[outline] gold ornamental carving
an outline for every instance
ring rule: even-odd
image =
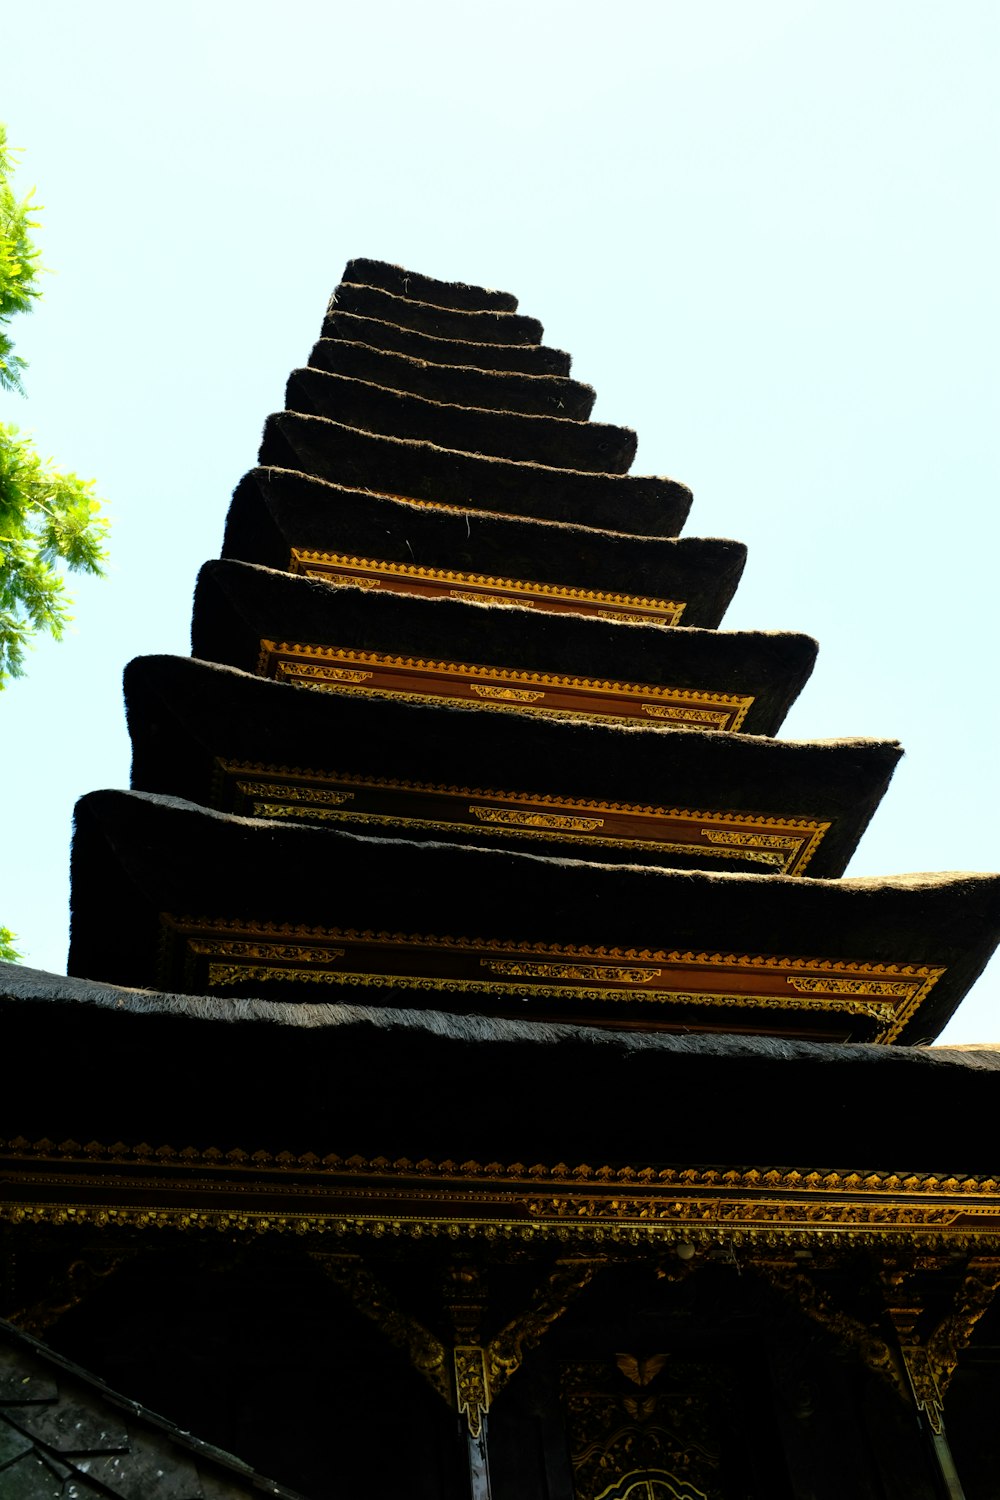
[[[471,689],[479,698],[508,703],[527,704],[536,703],[542,700],[546,695],[543,691],[521,689],[484,684],[473,684]]]
[[[454,1374],[457,1410],[466,1420],[470,1435],[478,1439],[482,1430],[482,1425],[491,1404],[491,1395],[486,1365],[485,1351],[479,1346],[456,1346],[453,1351]]]
[[[331,1281],[346,1295],[354,1307],[378,1327],[390,1343],[407,1357],[413,1367],[446,1402],[452,1403],[447,1347],[414,1318],[400,1308],[396,1301],[358,1257],[311,1252],[311,1258]]]
[[[901,1354],[916,1404],[925,1416],[933,1432],[938,1435],[943,1434],[943,1406],[961,1351],[969,1345],[977,1323],[989,1309],[1000,1286],[1000,1257],[976,1256],[969,1261],[961,1282],[954,1295],[951,1310],[937,1320],[929,1323],[920,1290],[919,1269],[888,1270],[883,1274],[890,1314],[898,1337]]]
[[[336,584],[432,597],[455,597],[472,602],[536,608],[548,612],[566,612],[651,625],[672,626],[678,624],[686,606],[682,601],[616,593],[522,579],[463,572],[346,554],[291,548],[289,570]]]
[[[872,1041],[891,1043],[899,1036],[945,971],[942,967],[758,954],[640,949],[568,944],[526,944],[506,939],[292,926],[170,914],[161,914],[161,987],[169,989],[180,971],[185,983],[218,988],[264,982],[393,989],[575,1001],[585,1006],[619,1005],[642,1000],[647,1027],[688,1026],[691,1007],[740,1009],[749,1012],[753,1031],[780,1033],[798,1013],[832,1014],[848,1030],[851,1016],[871,1022]],[[600,1023],[605,1011],[588,1011]]]
[[[411,1364],[442,1398],[466,1420],[471,1437],[478,1438],[493,1400],[519,1369],[526,1353],[537,1345],[574,1298],[589,1284],[600,1263],[575,1260],[559,1261],[533,1296],[529,1306],[514,1317],[489,1344],[468,1341],[474,1334],[483,1308],[474,1296],[470,1302],[461,1296],[455,1309],[458,1337],[450,1349],[411,1315],[404,1311],[358,1256],[311,1252],[311,1258],[362,1314],[378,1326],[389,1342],[407,1356]]]
[[[562,832],[592,832],[604,827],[604,818],[590,818],[573,815],[525,811],[517,809],[488,807],[472,805],[469,810],[476,819],[482,822],[521,828],[529,828],[551,830]]]
[[[615,724],[642,721],[644,715],[694,727],[739,731],[754,701],[754,696],[568,675],[349,649],[308,643],[261,639],[257,667],[258,674],[322,689],[408,701],[464,706],[470,709],[512,711]]]
[[[579,1247],[588,1255],[651,1245],[703,1247],[880,1247],[974,1252],[981,1260],[1000,1255],[1000,1182],[996,1178],[784,1169],[684,1168],[597,1164],[489,1163],[352,1157],[242,1149],[179,1149],[163,1145],[14,1139],[0,1144],[0,1218],[13,1224],[90,1225],[101,1229],[316,1237],[320,1240],[459,1237],[486,1244],[530,1242]]]
[[[621,1352],[612,1360],[592,1360],[564,1365],[562,1375],[562,1397],[576,1500],[711,1500],[719,1500],[720,1433],[730,1389],[709,1366],[659,1355],[650,1360]]]
[[[785,874],[802,874],[831,826],[827,821],[717,809],[710,810],[563,797],[557,795],[363,776],[355,773],[217,760],[213,793],[215,805],[263,816],[395,825],[447,832],[455,827],[473,826],[489,837],[545,838],[557,833],[564,842],[580,844],[599,856],[603,850],[693,854],[710,861],[738,857]]]

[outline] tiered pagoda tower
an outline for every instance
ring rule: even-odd
[[[773,738],[811,671],[817,647],[803,635],[719,630],[745,560],[741,543],[679,537],[692,495],[673,479],[630,475],[636,435],[589,419],[594,396],[510,296],[362,260],[349,263],[306,367],[291,373],[284,411],[267,419],[258,464],[235,489],[221,559],[205,564],[195,592],[192,658],[140,657],[125,672],[133,789],[91,793],[77,806],[69,978],[3,968],[0,1004],[8,1078],[0,1104],[0,1311],[0,1495],[155,1495],[192,1500],[265,1492],[451,1500],[780,1500],[995,1495],[1000,1452],[988,1415],[1000,1394],[1000,1194],[992,1136],[998,1089],[994,1053],[928,1051],[1000,937],[1000,876],[843,877],[901,753],[894,741],[781,742]],[[92,1376],[162,1416],[133,1415],[134,1440],[98,1436],[109,1398]],[[137,1465],[157,1432],[158,1488]],[[88,1411],[88,1449],[72,1421]]]

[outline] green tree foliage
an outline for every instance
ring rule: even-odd
[[[70,601],[57,565],[62,561],[70,569],[101,575],[107,522],[100,514],[102,504],[93,495],[94,482],[56,469],[51,460],[43,460],[27,438],[22,438],[14,425],[0,424],[0,659],[0,689],[9,677],[23,675],[26,642],[39,630],[60,639],[71,616],[68,611]]]
[[[22,956],[13,946],[16,936],[7,928],[0,925],[0,961],[13,962],[19,961]]]
[[[42,459],[29,440],[12,423],[0,422],[0,688],[24,671],[25,650],[32,636],[41,631],[60,639],[70,618],[63,569],[102,574],[107,526],[91,481],[58,470],[51,459]],[[4,127],[0,124],[0,389],[24,395],[22,375],[26,363],[15,352],[6,326],[13,315],[29,311],[38,295],[39,255],[30,234],[37,227],[31,193],[18,200],[10,183],[13,165]],[[0,924],[0,961],[17,962],[22,956],[14,946],[15,934]]]
[[[27,438],[13,424],[0,422],[0,690],[13,677],[23,675],[26,646],[35,633],[46,632],[59,640],[71,617],[62,569],[101,575],[108,526],[90,480],[58,470],[51,459],[42,459]],[[39,254],[29,234],[36,227],[30,195],[18,200],[10,184],[12,165],[4,128],[0,125],[0,387],[23,394],[22,374],[25,362],[14,353],[5,325],[13,314],[28,311],[39,292],[35,281],[40,271]]]
[[[33,244],[29,231],[37,227],[37,221],[30,217],[35,208],[32,202],[33,190],[20,200],[15,195],[10,182],[13,166],[11,154],[6,144],[6,129],[0,124],[0,325],[4,325],[14,313],[29,311],[33,299],[41,295],[35,281],[40,270],[39,253]],[[4,327],[0,326],[0,387],[24,393],[21,377],[25,362],[13,353],[12,342]]]

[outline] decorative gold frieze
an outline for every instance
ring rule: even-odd
[[[363,651],[306,643],[261,639],[257,668],[259,675],[347,693],[373,694],[400,700],[497,709],[613,723],[642,720],[645,715],[694,728],[738,731],[754,701],[753,696],[547,673]]]
[[[426,597],[450,597],[478,603],[534,608],[546,612],[569,613],[637,623],[670,626],[678,624],[686,606],[682,601],[615,593],[521,579],[476,574],[343,554],[292,548],[288,570],[333,583]]]
[[[580,1247],[587,1257],[629,1247],[674,1246],[763,1250],[784,1246],[832,1249],[866,1247],[975,1251],[980,1258],[1000,1255],[1000,1182],[996,1178],[806,1170],[653,1167],[414,1160],[264,1151],[250,1147],[228,1149],[90,1143],[15,1140],[0,1143],[0,1218],[15,1223],[318,1237],[448,1237],[488,1242],[526,1241]],[[967,1317],[977,1305],[970,1292]]]
[[[286,926],[209,917],[162,914],[161,983],[165,989],[178,981],[220,989],[265,982],[388,988],[578,1002],[589,1020],[616,1022],[622,1005],[643,1001],[643,1025],[650,1029],[689,1028],[693,1012],[723,1008],[746,1011],[745,1025],[756,1033],[781,1034],[801,1024],[795,1017],[825,1012],[829,1025],[850,1033],[851,1017],[864,1019],[875,1041],[893,1042],[916,1012],[945,970],[939,967],[771,955],[524,943],[513,940]]]
[[[695,854],[709,862],[739,859],[785,874],[802,874],[831,826],[827,821],[719,809],[711,810],[571,798],[499,789],[468,787],[256,763],[218,760],[213,791],[215,805],[262,816],[432,830],[445,834],[456,828],[475,827],[480,835],[492,838],[551,838],[582,847],[599,858],[602,852]]]

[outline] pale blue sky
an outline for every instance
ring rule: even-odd
[[[595,415],[639,430],[637,471],[675,474],[696,493],[688,533],[741,537],[751,558],[726,626],[803,629],[822,644],[817,670],[782,732],[802,738],[865,734],[900,738],[909,751],[850,873],[1000,867],[996,679],[998,241],[996,80],[1000,63],[1000,9],[993,1],[853,0],[465,3],[115,3],[38,0],[19,15],[0,102],[12,142],[26,148],[18,182],[39,186],[46,300],[12,329],[29,366],[27,402],[0,395],[0,415],[34,431],[41,448],[98,482],[115,515],[111,580],[78,588],[77,634],[33,653],[29,676],[0,697],[5,766],[0,918],[18,931],[29,962],[59,971],[64,965],[71,805],[86,789],[128,784],[128,745],[120,699],[121,668],[132,654],[187,650],[191,586],[202,559],[218,553],[229,492],[254,459],[261,424],[317,335],[326,299],[349,256],[368,255],[513,291],[599,393]],[[1000,1040],[1000,965],[993,964],[946,1033],[951,1040]]]

